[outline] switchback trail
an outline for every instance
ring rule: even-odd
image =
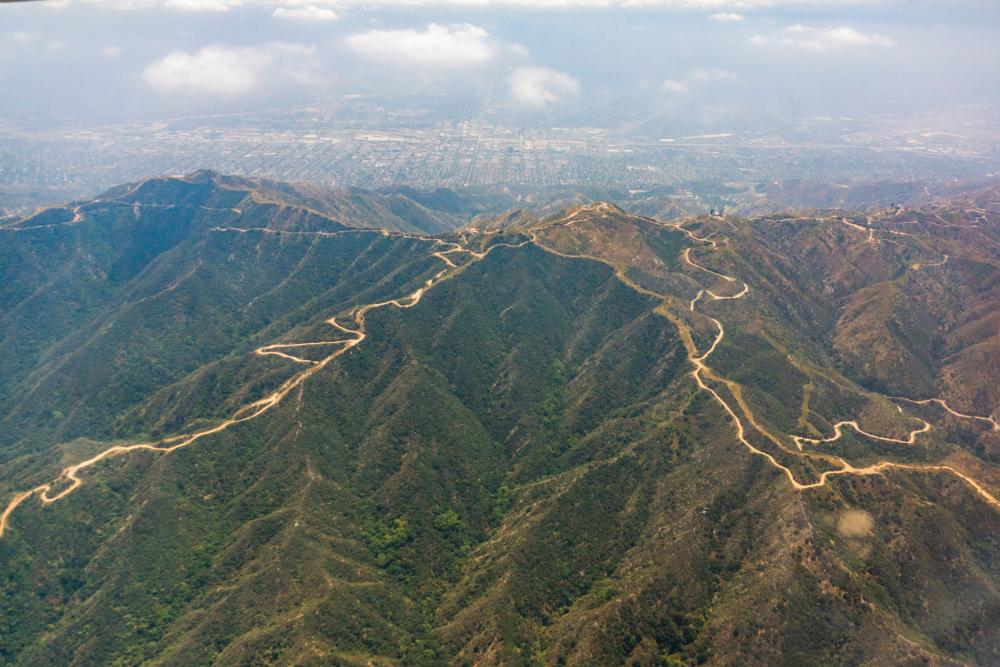
[[[72,219],[64,222],[35,225],[23,226],[24,223],[29,221],[41,214],[53,210],[63,210],[67,208],[63,206],[47,207],[38,209],[29,216],[16,221],[16,224],[0,225],[0,231],[15,232],[28,232],[43,229],[78,224],[84,220],[81,204],[68,208],[73,215]]]
[[[365,340],[365,316],[371,311],[390,306],[402,309],[416,306],[428,290],[484,258],[493,250],[500,247],[519,248],[531,242],[492,244],[480,252],[455,243],[427,237],[396,234],[403,237],[432,243],[444,247],[429,254],[445,264],[444,268],[437,272],[415,291],[402,297],[355,307],[350,313],[355,328],[340,324],[334,315],[325,323],[349,337],[344,339],[299,343],[266,345],[253,351],[260,356],[275,356],[309,366],[287,380],[274,392],[237,410],[231,417],[210,428],[193,433],[175,436],[154,442],[112,446],[84,461],[65,467],[55,480],[16,494],[0,515],[0,539],[5,534],[11,516],[18,506],[36,494],[43,505],[50,505],[68,496],[83,484],[81,473],[102,461],[140,451],[167,454],[189,446],[209,436],[223,432],[235,425],[251,421],[263,415],[278,405],[293,391],[318,372]],[[336,346],[336,350],[319,361],[298,357],[287,351],[324,346]],[[469,262],[457,265],[449,256],[456,254],[466,254],[473,259]],[[234,231],[243,233],[247,230],[218,228],[213,231]],[[371,233],[386,235],[382,230],[362,230]],[[316,232],[314,234],[326,236],[334,233]],[[61,482],[66,486],[56,491]],[[295,234],[307,234],[307,232],[291,232]]]
[[[884,461],[863,467],[856,467],[842,457],[804,450],[803,444],[820,444],[833,442],[842,438],[844,426],[849,426],[861,435],[875,440],[903,445],[914,445],[918,436],[931,430],[931,424],[921,419],[921,427],[912,431],[905,440],[872,434],[863,430],[855,420],[836,423],[834,436],[823,439],[813,439],[800,436],[789,436],[798,449],[792,449],[758,422],[742,394],[742,387],[734,381],[716,374],[706,362],[725,338],[725,329],[720,320],[697,311],[695,307],[700,300],[740,300],[750,293],[750,286],[742,282],[742,288],[731,295],[722,295],[703,287],[688,305],[687,311],[708,319],[718,331],[716,337],[704,353],[699,352],[690,327],[674,309],[674,299],[642,286],[626,275],[624,268],[607,259],[592,255],[564,253],[541,242],[535,233],[531,233],[532,241],[546,252],[566,258],[595,261],[611,267],[620,281],[637,292],[658,299],[662,303],[655,311],[677,327],[685,346],[689,362],[695,367],[691,374],[699,388],[709,394],[733,421],[738,441],[754,455],[762,457],[783,474],[794,489],[801,491],[825,487],[831,477],[840,475],[865,476],[878,475],[892,469],[916,472],[949,474],[961,480],[985,502],[1000,511],[1000,501],[979,482],[949,464],[912,464]],[[799,481],[792,470],[772,454],[757,447],[747,439],[748,425],[772,443],[784,454],[821,461],[834,467],[820,473],[817,481],[805,483]],[[715,251],[720,245],[710,236],[700,237],[684,227],[684,223],[666,223],[641,215],[643,221],[682,232],[694,241],[706,244]],[[727,283],[740,283],[738,279],[705,267],[692,260],[689,246],[680,253],[684,264],[717,277]],[[941,398],[913,403],[938,403],[955,417],[990,422],[997,431],[1000,427],[991,417],[977,417],[953,411]],[[733,397],[734,407],[709,382],[723,384]],[[566,224],[563,219],[546,226]]]
[[[902,397],[891,397],[893,400],[902,401],[914,404],[921,405],[937,404],[953,416],[957,418],[983,422],[989,424],[994,431],[1000,431],[1000,424],[994,418],[987,416],[987,417],[964,414],[953,409],[943,400],[938,398],[919,400]]]
[[[696,310],[699,301],[741,300],[750,294],[750,286],[734,277],[712,270],[692,260],[689,246],[680,253],[684,264],[731,284],[742,283],[742,288],[726,296],[704,287],[683,309],[671,297],[646,288],[627,276],[623,267],[609,260],[593,255],[564,253],[542,243],[535,231],[528,231],[529,240],[518,243],[496,243],[479,252],[463,245],[431,237],[391,234],[432,243],[443,248],[430,254],[446,265],[413,292],[402,297],[356,307],[350,313],[354,327],[344,326],[333,316],[326,323],[349,338],[302,343],[270,344],[254,350],[258,356],[275,356],[307,366],[267,396],[240,408],[229,418],[211,428],[150,443],[113,446],[82,462],[66,467],[55,480],[15,494],[0,516],[0,539],[4,535],[11,516],[19,505],[36,495],[45,506],[63,499],[83,484],[80,473],[104,460],[139,451],[168,454],[267,413],[312,376],[365,340],[365,316],[373,310],[390,306],[403,309],[417,305],[428,290],[481,260],[498,247],[519,248],[532,243],[545,252],[564,258],[594,261],[611,267],[619,280],[632,290],[661,301],[655,312],[669,320],[677,327],[694,370],[691,374],[699,388],[709,394],[732,420],[738,441],[752,454],[763,458],[786,477],[793,488],[802,491],[824,487],[834,475],[866,476],[878,475],[893,469],[927,473],[944,473],[960,479],[983,500],[1000,511],[1000,501],[976,480],[952,466],[943,464],[911,464],[883,461],[864,467],[856,467],[841,457],[814,451],[805,451],[804,444],[819,445],[840,440],[845,426],[870,439],[904,445],[914,445],[919,435],[931,431],[931,424],[925,421],[904,440],[871,434],[863,430],[855,420],[837,422],[833,436],[822,439],[790,436],[797,449],[791,448],[757,421],[742,394],[742,385],[715,373],[708,364],[708,360],[725,338],[725,328],[721,321]],[[748,440],[748,426],[775,445],[783,454],[821,461],[834,467],[821,473],[817,481],[804,484],[774,455],[757,447]],[[705,318],[716,328],[717,334],[708,348],[701,353],[681,311]],[[644,222],[682,232],[694,241],[718,250],[719,243],[709,236],[699,237],[679,223],[668,224],[642,216]],[[977,417],[954,411],[941,399],[918,400],[894,398],[919,404],[937,403],[955,417],[987,422],[1000,431],[1000,425],[990,417]],[[296,356],[295,350],[333,345],[337,350],[318,361]],[[363,232],[389,235],[383,230],[346,230],[335,232],[287,232],[327,236]],[[272,230],[252,230],[218,227],[211,231],[247,233],[285,233]],[[546,226],[575,224],[582,209]],[[449,255],[466,254],[472,261],[457,265]],[[725,386],[732,398],[732,405],[710,382]],[[61,490],[53,491],[60,482],[67,484]],[[598,205],[591,209],[600,212],[606,210]]]

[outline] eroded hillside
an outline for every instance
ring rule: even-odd
[[[1000,531],[995,303],[1000,222],[987,193],[922,208],[745,219],[709,216],[664,222],[600,202],[544,219],[521,213],[442,237],[364,229],[363,215],[332,216],[304,202],[274,204],[273,196],[199,179],[149,182],[99,202],[45,212],[0,231],[11,277],[0,319],[7,347],[20,351],[3,370],[5,445],[1,478],[9,504],[0,545],[5,571],[0,658],[12,664],[254,664],[673,664],[992,663],[1000,653]]]

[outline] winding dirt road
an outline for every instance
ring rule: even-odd
[[[72,219],[64,222],[39,225],[32,225],[24,226],[24,223],[47,211],[52,210],[65,209],[61,206],[40,208],[27,217],[17,221],[14,225],[9,224],[0,226],[0,231],[15,232],[25,232],[62,226],[75,225],[83,221],[84,217],[81,205],[77,205],[69,208],[73,215]]]
[[[1000,431],[1000,424],[994,418],[965,414],[952,409],[944,400],[937,398],[919,400],[902,397],[890,397],[894,400],[906,402],[919,405],[926,405],[937,404],[953,416],[957,418],[983,422],[989,424],[994,431]]]
[[[725,329],[720,320],[696,311],[697,302],[707,297],[711,300],[737,300],[746,297],[751,290],[745,282],[739,292],[729,296],[721,296],[703,287],[689,304],[687,310],[707,319],[717,328],[718,332],[710,347],[700,354],[690,328],[672,308],[673,299],[643,287],[625,275],[623,268],[606,259],[596,256],[567,254],[545,245],[533,233],[532,240],[543,250],[562,257],[595,261],[611,267],[620,281],[640,293],[657,298],[662,302],[656,311],[674,324],[680,333],[690,361],[694,368],[691,374],[699,388],[711,395],[733,422],[738,441],[754,455],[762,457],[784,474],[794,489],[802,491],[824,487],[833,476],[843,475],[862,476],[878,475],[890,470],[948,474],[962,481],[985,502],[1000,511],[1000,501],[981,484],[964,472],[945,464],[911,464],[883,461],[864,467],[856,467],[841,457],[822,453],[804,451],[803,443],[816,444],[830,443],[842,438],[844,426],[849,426],[861,435],[875,440],[903,445],[915,445],[918,436],[931,430],[931,424],[921,419],[921,427],[911,432],[905,440],[872,434],[862,429],[855,420],[842,421],[835,425],[835,435],[824,439],[812,439],[800,436],[790,436],[798,449],[791,449],[757,421],[742,395],[742,387],[732,380],[719,376],[708,366],[707,361],[725,338]],[[755,430],[775,445],[785,454],[818,460],[835,467],[820,473],[817,482],[801,483],[790,468],[783,464],[772,454],[757,447],[748,440],[745,421]],[[713,249],[718,249],[718,242],[708,237],[699,237],[683,227],[683,223],[666,224],[647,217],[640,218],[655,225],[681,231],[694,241],[707,244]],[[737,278],[707,268],[691,260],[689,247],[682,250],[682,259],[688,266],[716,276],[728,283],[739,282]],[[953,411],[941,398],[924,401],[911,401],[917,403],[937,402],[955,417],[989,422],[999,431],[1000,425],[990,417],[977,417]],[[724,385],[733,397],[736,409],[705,379]],[[842,219],[844,223],[864,231],[869,230]]]
[[[905,440],[884,436],[876,435],[863,430],[855,420],[843,421],[834,424],[834,435],[827,438],[817,439],[800,436],[791,436],[799,450],[803,450],[803,444],[817,445],[834,442],[840,439],[843,434],[843,427],[849,426],[859,434],[873,440],[903,445],[914,445],[918,436],[931,430],[931,424],[921,418],[922,426],[910,432]]]
[[[275,356],[306,365],[306,369],[288,379],[274,392],[237,410],[231,417],[210,428],[193,433],[171,437],[157,442],[112,446],[86,460],[64,468],[55,480],[16,494],[0,515],[0,538],[2,538],[17,507],[36,494],[43,505],[49,505],[64,498],[83,485],[82,472],[105,460],[140,451],[167,454],[187,447],[207,437],[227,430],[232,426],[256,419],[278,405],[293,391],[318,372],[365,340],[365,315],[373,310],[390,306],[402,309],[414,307],[431,288],[484,258],[497,247],[520,248],[532,241],[526,241],[517,244],[496,243],[481,251],[476,251],[458,244],[425,237],[400,235],[446,247],[430,254],[445,264],[444,268],[425,281],[424,285],[408,295],[398,298],[356,307],[351,313],[356,328],[341,325],[335,317],[325,320],[327,324],[350,337],[345,339],[304,343],[272,344],[256,349],[255,354],[262,356]],[[337,350],[318,361],[302,358],[284,351],[323,346],[336,346]],[[457,253],[469,254],[473,261],[457,265],[449,256]],[[382,230],[367,230],[368,233],[383,234]],[[54,490],[62,484],[66,485],[59,490]],[[315,232],[320,235],[329,235],[324,232]]]
[[[920,419],[922,426],[912,431],[905,440],[867,433],[853,420],[836,423],[832,437],[818,439],[792,435],[794,450],[758,423],[742,394],[742,387],[734,381],[716,374],[707,362],[726,336],[722,321],[695,310],[699,301],[741,300],[750,294],[750,286],[744,282],[741,289],[728,296],[703,287],[687,305],[686,312],[708,319],[718,331],[707,351],[699,352],[691,329],[674,307],[674,299],[642,286],[626,275],[624,267],[597,256],[564,253],[544,244],[534,231],[528,231],[529,240],[517,244],[497,243],[479,252],[462,245],[426,237],[401,235],[445,247],[430,254],[446,265],[415,291],[403,297],[359,306],[351,312],[354,328],[342,325],[333,316],[326,323],[349,338],[304,343],[272,344],[254,350],[258,356],[274,356],[308,366],[266,397],[242,407],[229,418],[212,428],[151,443],[113,446],[86,460],[63,469],[56,480],[16,494],[0,516],[0,538],[4,535],[14,510],[36,494],[44,506],[66,497],[83,484],[80,473],[102,461],[138,451],[168,454],[267,413],[312,376],[365,340],[365,315],[373,310],[386,307],[405,309],[417,305],[428,290],[485,257],[497,247],[520,248],[530,243],[551,254],[565,258],[594,261],[611,267],[619,280],[633,290],[659,300],[656,312],[677,326],[693,369],[691,374],[699,389],[709,394],[732,420],[738,441],[752,454],[763,458],[784,474],[793,488],[802,491],[824,487],[834,475],[867,476],[881,474],[892,469],[926,473],[944,473],[960,479],[983,500],[1000,511],[1000,501],[972,477],[949,465],[939,464],[910,464],[882,461],[867,467],[855,467],[841,457],[805,449],[804,444],[816,446],[839,441],[848,425],[865,438],[902,445],[915,445],[918,436],[931,430],[930,423]],[[757,447],[748,440],[748,426],[773,443],[783,454],[818,460],[835,468],[821,473],[817,482],[804,483],[772,454]],[[895,398],[917,404],[937,403],[955,417],[986,422],[999,431],[1000,425],[993,418],[968,415],[953,410],[941,399],[916,400]],[[718,249],[718,242],[708,236],[700,237],[683,227],[683,223],[669,224],[642,217],[647,222],[682,232],[694,241]],[[715,276],[727,283],[741,283],[737,278],[715,271],[693,261],[690,256],[691,246],[682,251],[683,262],[694,269]],[[324,346],[337,347],[335,351],[318,361],[296,356],[293,351]],[[551,225],[569,225],[577,222],[581,209]],[[731,395],[734,405],[709,383],[723,384]],[[467,254],[471,262],[456,264],[449,256],[456,254]],[[289,232],[295,234],[335,235],[346,232]],[[243,229],[216,228],[216,231],[249,232]],[[591,212],[607,212],[610,208],[589,207]],[[869,230],[843,220],[845,224],[865,231]],[[53,490],[61,483],[67,484],[60,491]],[[267,233],[285,233],[272,230],[255,230]],[[364,230],[370,233],[386,234],[379,230]]]

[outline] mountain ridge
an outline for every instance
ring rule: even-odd
[[[274,230],[211,231],[218,257],[247,257],[312,240],[272,274],[296,276],[315,264],[317,253],[343,253],[340,265],[358,268],[376,246],[389,253],[363,277],[345,269],[331,296],[270,341],[262,332],[211,373],[250,378],[259,363],[283,365],[252,393],[237,391],[227,403],[236,416],[268,403],[268,386],[289,390],[258,417],[212,433],[216,443],[150,459],[149,452],[101,466],[72,494],[44,509],[29,502],[18,509],[0,548],[12,564],[0,646],[12,664],[102,661],[78,636],[99,636],[127,662],[244,664],[263,654],[297,663],[546,663],[729,664],[738,656],[754,664],[833,660],[852,641],[851,660],[988,662],[1000,644],[991,627],[996,540],[995,420],[945,396],[893,399],[872,390],[830,333],[850,307],[858,286],[898,283],[897,298],[927,299],[926,271],[945,272],[957,295],[934,305],[974,328],[984,305],[964,300],[989,266],[997,222],[987,210],[975,228],[957,210],[811,218],[798,222],[713,216],[665,222],[630,215],[613,204],[596,202],[544,220],[522,213],[434,239],[367,231],[362,235],[309,228],[309,219],[276,220]],[[207,398],[197,370],[139,409],[198,402]],[[43,478],[58,462],[30,453],[3,465],[3,478]],[[797,253],[806,253],[814,273],[843,256],[853,269],[828,282],[797,269]],[[947,564],[926,553],[912,577],[901,570],[929,539],[956,557]],[[56,605],[31,599],[31,578],[50,581]],[[64,532],[43,564],[25,557],[54,536],[55,525]],[[317,342],[342,347],[332,358],[308,354]],[[920,610],[927,595],[951,605],[949,612]],[[124,626],[102,627],[123,605],[132,620]],[[288,369],[318,369],[289,386]],[[151,566],[171,588],[141,579]],[[44,618],[55,628],[43,636],[33,631]],[[892,345],[919,346],[925,342],[886,338]],[[955,254],[937,265],[941,243]],[[311,276],[302,288],[327,290]],[[64,559],[87,564],[82,576]],[[191,269],[166,263],[175,276]],[[347,337],[331,343],[330,327]]]

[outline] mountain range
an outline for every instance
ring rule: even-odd
[[[333,190],[199,172],[124,185],[100,196],[0,221],[0,504],[0,665],[439,665],[626,665],[998,664],[1000,647],[1000,186],[860,210],[744,208],[741,215],[696,214],[650,192],[616,203],[564,196],[510,212],[507,193]]]

